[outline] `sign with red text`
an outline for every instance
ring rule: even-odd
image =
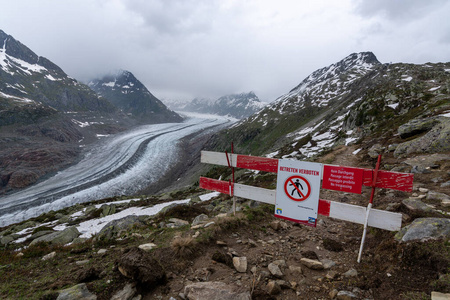
[[[323,177],[322,188],[327,189],[340,191],[361,194],[362,187],[363,183],[363,174],[364,170],[360,168],[356,168],[339,166],[324,165],[323,172]]]
[[[318,163],[306,162],[290,160],[279,160],[278,164],[277,179],[276,201],[275,206],[275,216],[284,219],[311,226],[316,226],[317,215],[319,202],[322,164]]]

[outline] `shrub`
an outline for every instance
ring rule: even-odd
[[[178,257],[187,258],[192,257],[194,253],[195,255],[196,245],[196,241],[191,237],[177,237],[171,242],[171,246],[174,252]]]

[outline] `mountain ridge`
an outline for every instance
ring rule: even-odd
[[[176,109],[182,111],[222,115],[224,116],[228,115],[238,119],[245,118],[255,113],[264,107],[266,104],[261,102],[254,92],[250,91],[237,94],[230,94],[222,96],[215,100],[204,98],[195,98],[189,102],[171,101],[166,100],[166,102],[172,109]]]
[[[117,107],[121,109],[126,113],[136,117],[144,123],[181,122],[182,118],[177,114],[170,110],[145,87],[131,72],[124,70],[120,70],[114,74],[104,76],[101,78],[89,81],[88,86],[99,94],[110,101]]]
[[[227,149],[231,139],[241,153],[265,154],[277,151],[278,155],[300,159],[309,158],[334,145],[351,143],[374,134],[374,129],[379,127],[382,117],[393,124],[388,130],[395,130],[401,123],[419,116],[418,107],[423,106],[425,111],[432,107],[439,107],[448,96],[448,89],[440,87],[447,86],[449,81],[449,63],[417,65],[409,64],[380,64],[372,52],[353,53],[336,63],[313,72],[287,93],[277,98],[258,113],[240,121],[221,135],[217,135],[210,143],[211,149]],[[414,73],[414,79],[409,75]],[[429,89],[436,89],[430,93]],[[439,95],[441,90],[444,95]]]

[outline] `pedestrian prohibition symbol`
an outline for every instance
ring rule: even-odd
[[[318,163],[282,159],[278,161],[277,178],[277,185],[275,207],[275,216],[281,218],[310,226],[315,226],[316,224],[319,201],[319,197],[321,177],[322,164]]]
[[[291,200],[298,201],[303,201],[307,199],[310,195],[311,193],[311,186],[308,180],[303,177],[298,175],[296,175],[289,177],[285,182],[284,186],[284,190],[286,194]]]

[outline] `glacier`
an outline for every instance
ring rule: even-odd
[[[141,126],[122,133],[102,138],[96,143],[85,148],[83,157],[79,163],[61,171],[46,180],[18,192],[0,198],[0,227],[25,220],[34,217],[51,210],[57,210],[80,203],[121,195],[130,195],[155,182],[178,162],[179,153],[183,150],[178,147],[178,142],[183,138],[196,132],[207,130],[217,130],[229,126],[236,121],[235,119],[211,115],[192,115],[183,113],[187,118],[183,123],[167,123]]]

